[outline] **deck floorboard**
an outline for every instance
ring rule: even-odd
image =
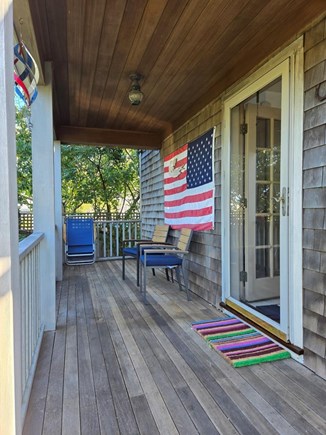
[[[164,274],[148,275],[148,305],[144,305],[135,280],[135,261],[126,261],[126,281],[121,280],[121,261],[107,261],[90,265],[65,267],[63,282],[57,286],[57,330],[44,335],[24,428],[23,435],[40,435],[61,434],[65,435],[160,434],[249,434],[326,434],[326,382],[292,359],[236,369],[231,366],[216,352],[210,349],[201,337],[192,331],[190,322],[222,316],[222,312],[194,295],[189,303],[184,292],[180,292],[177,283],[167,282]]]

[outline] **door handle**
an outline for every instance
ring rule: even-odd
[[[282,202],[283,204],[285,201],[285,199],[283,195],[278,197],[273,197],[273,200],[278,203]]]
[[[282,205],[282,215],[285,216],[288,214],[287,199],[288,196],[286,187],[283,187],[282,190],[282,195],[275,197],[273,197],[273,200],[278,203],[281,203]]]
[[[282,215],[285,216],[287,215],[287,206],[286,202],[287,196],[287,189],[288,188],[284,187],[282,189],[282,195],[280,199],[281,199],[282,203]]]

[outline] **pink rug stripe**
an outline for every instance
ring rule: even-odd
[[[209,343],[211,347],[219,353],[231,364],[235,367],[239,367],[266,362],[275,361],[281,359],[290,358],[290,353],[264,335],[257,331],[240,320],[232,317],[227,317],[213,320],[197,322],[191,326],[203,339]]]

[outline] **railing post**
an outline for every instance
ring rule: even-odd
[[[125,236],[126,222],[123,222],[122,231],[122,239],[123,241],[126,237]]]
[[[128,227],[128,238],[130,239],[132,238],[131,234],[131,230],[132,224],[133,223],[129,222]],[[131,246],[130,242],[128,243],[129,247]]]
[[[110,228],[109,232],[110,248],[110,257],[114,256],[113,255],[113,247],[112,232],[113,228],[112,230],[112,222],[110,222],[109,227]]]
[[[100,242],[99,237],[100,233],[99,228],[99,223],[97,222],[95,222],[95,235],[96,251],[96,256],[97,258],[100,257],[99,250]]]
[[[119,255],[119,223],[116,223],[115,227],[116,237],[116,257],[120,256]]]
[[[103,225],[103,257],[106,257],[107,249],[107,231],[106,222],[104,222]]]

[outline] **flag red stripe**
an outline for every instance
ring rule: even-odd
[[[183,166],[187,164],[187,157],[186,155],[183,159],[179,160],[177,160],[176,165],[175,167],[178,168]],[[164,165],[164,173],[168,173],[170,169],[169,166],[170,165],[166,165],[165,167]]]
[[[171,207],[178,206],[189,203],[199,202],[213,197],[213,190],[209,190],[211,191],[204,192],[200,194],[192,195],[190,195],[179,200],[165,201],[164,204],[165,207]]]
[[[206,207],[206,208],[195,210],[186,210],[174,213],[170,213],[166,212],[165,213],[166,218],[170,219],[175,218],[175,219],[179,218],[188,217],[195,217],[204,216],[212,214],[212,207]]]
[[[183,152],[188,149],[188,144],[185,144],[185,145],[175,151],[164,158],[164,162],[167,162],[177,155],[181,154]]]
[[[183,192],[187,190],[187,184],[185,183],[180,186],[176,187],[172,189],[170,189],[164,190],[164,195],[173,195],[177,193]]]
[[[186,178],[187,174],[187,173],[185,170],[182,172],[176,177],[165,178],[164,181],[165,184],[171,184],[179,180],[181,180],[185,178]]]
[[[213,223],[211,222],[212,223],[194,224],[179,224],[181,225],[175,224],[170,224],[171,228],[178,230],[182,229],[183,228],[191,228],[189,229],[195,228],[196,231],[205,231],[212,230],[213,228]]]

